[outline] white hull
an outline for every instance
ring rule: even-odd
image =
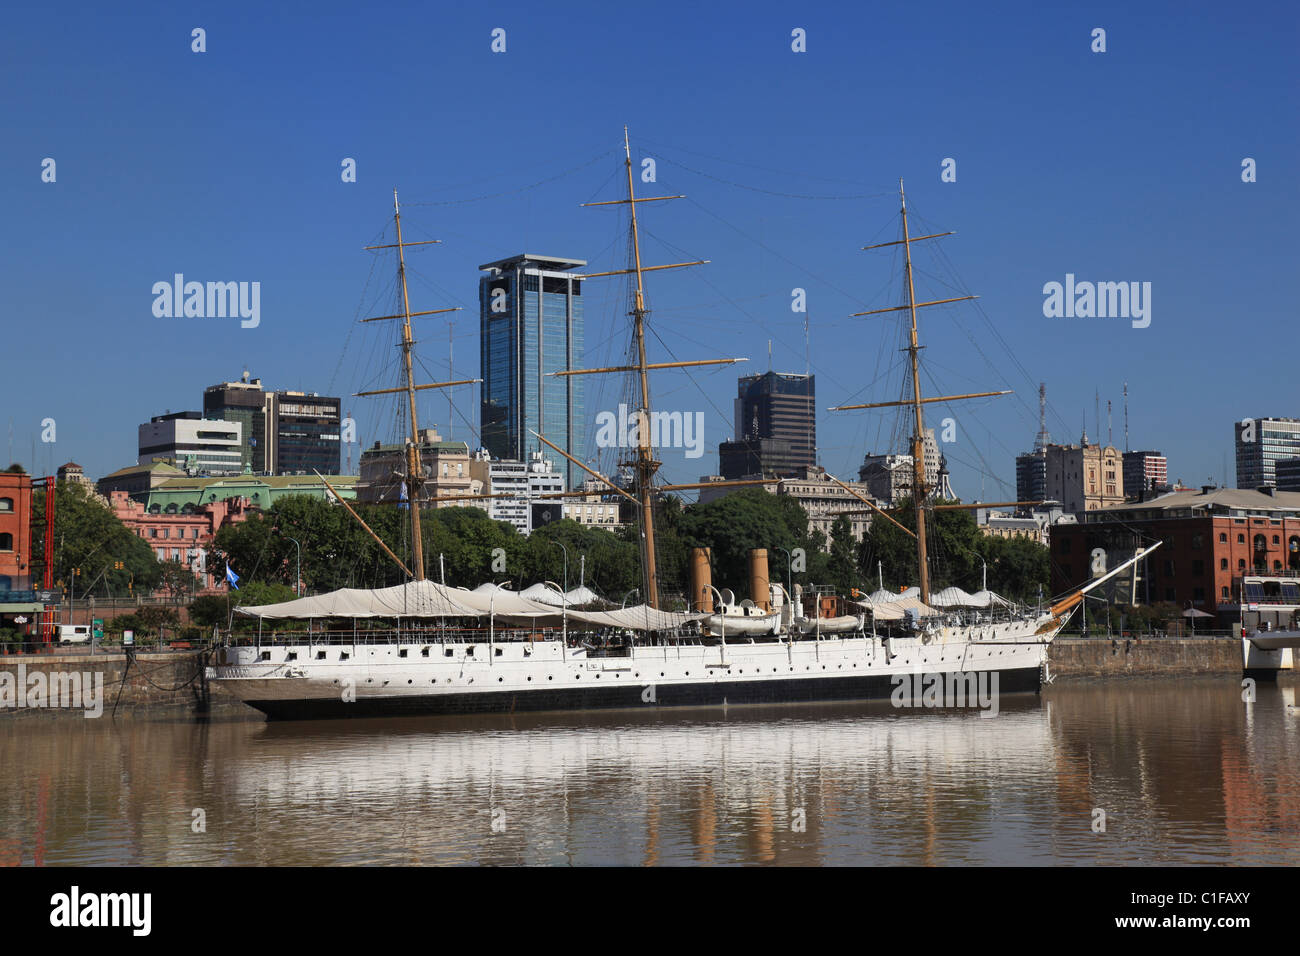
[[[236,646],[224,649],[222,662],[209,670],[209,678],[272,717],[292,717],[567,709],[653,705],[663,706],[754,701],[863,699],[888,696],[895,675],[997,672],[1018,677],[1007,689],[1036,690],[1048,647],[1064,621],[1046,616],[1037,619],[977,626],[937,627],[927,635],[889,638],[858,636],[768,642],[741,637],[722,644],[674,643],[633,647],[623,656],[591,656],[583,648],[564,648],[560,641],[489,643],[406,643]]]

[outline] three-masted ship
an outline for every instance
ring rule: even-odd
[[[1141,552],[1048,607],[1025,607],[1005,601],[945,610],[931,606],[927,519],[936,505],[924,468],[925,405],[1007,393],[925,397],[920,388],[917,309],[961,299],[915,302],[911,244],[945,235],[911,237],[901,185],[902,240],[905,257],[905,302],[881,311],[909,314],[909,397],[901,401],[836,407],[841,410],[902,406],[911,412],[914,529],[919,583],[907,602],[805,599],[767,581],[764,565],[751,600],[737,601],[733,592],[713,588],[704,549],[693,556],[689,607],[677,612],[662,609],[655,545],[656,496],[703,487],[698,484],[659,484],[652,428],[637,428],[638,444],[621,464],[634,480],[617,484],[537,432],[537,439],[634,505],[638,517],[643,604],[605,611],[574,608],[562,594],[559,608],[486,583],[473,591],[427,580],[420,528],[420,505],[467,501],[480,495],[424,496],[416,393],[475,381],[416,384],[413,372],[411,318],[445,311],[411,312],[406,285],[405,248],[395,193],[396,242],[398,253],[402,313],[374,318],[401,322],[403,384],[363,394],[404,394],[407,423],[405,474],[411,537],[410,566],[368,529],[409,580],[377,591],[349,589],[241,611],[260,618],[257,641],[223,646],[209,677],[272,719],[679,706],[892,698],[933,690],[990,688],[997,694],[1036,692],[1048,678],[1047,649],[1088,591],[1126,570],[1152,549]],[[673,362],[647,362],[645,275],[658,270],[701,265],[705,260],[649,266],[642,264],[637,205],[680,197],[636,197],[627,131],[623,131],[627,198],[592,205],[626,204],[629,212],[631,267],[584,277],[632,277],[631,359],[627,365],[554,374],[631,374],[643,422],[652,416],[649,374],[666,369],[735,363],[739,357]],[[262,640],[261,622],[307,621],[307,632]],[[835,480],[884,520],[898,522],[889,512]],[[390,630],[357,625],[376,618],[393,620]],[[317,621],[350,622],[351,627],[316,629]],[[470,622],[471,627],[447,628],[449,621]]]

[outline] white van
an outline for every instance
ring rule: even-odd
[[[91,638],[91,627],[87,625],[58,625],[58,639],[60,643],[89,643]]]

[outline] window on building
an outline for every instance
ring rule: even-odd
[[[1230,592],[1228,586],[1222,586],[1221,591],[1221,598],[1225,600],[1230,598]]]
[[[154,528],[149,528],[149,538],[158,538],[158,529]]]
[[[1239,533],[1237,536],[1237,543],[1245,543],[1245,538],[1244,534]]]
[[[1228,570],[1229,566],[1228,558],[1222,558],[1220,562],[1220,570]]]
[[[1227,543],[1228,538],[1226,533],[1219,533],[1219,543]]]
[[[1203,543],[1203,538],[1201,534],[1193,534],[1191,541],[1192,550],[1201,550]]]
[[[1194,560],[1192,563],[1192,571],[1194,575],[1200,575],[1204,573],[1204,565],[1202,560]]]
[[[13,512],[13,498],[4,497],[0,499],[0,512]]]
[[[0,534],[0,551],[13,551],[13,534],[5,532]]]

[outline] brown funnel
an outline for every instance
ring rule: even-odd
[[[751,599],[755,605],[766,611],[771,611],[770,596],[770,588],[767,553],[767,549],[754,549],[749,552],[749,570]]]
[[[690,571],[691,593],[690,607],[705,613],[712,613],[714,609],[713,593],[711,589],[711,570],[710,561],[711,551],[707,548],[693,548],[691,554]]]

